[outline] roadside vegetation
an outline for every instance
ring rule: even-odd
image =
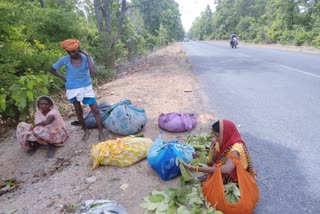
[[[183,40],[184,32],[180,17],[178,4],[171,0],[134,0],[130,1],[123,0],[119,1],[111,0],[35,0],[22,1],[18,0],[1,0],[0,5],[1,17],[0,26],[0,122],[3,126],[6,121],[30,120],[31,115],[34,111],[34,102],[37,97],[44,94],[57,94],[64,87],[64,83],[49,73],[50,66],[60,57],[66,53],[60,46],[60,42],[69,38],[78,38],[81,42],[81,47],[91,52],[97,67],[97,73],[93,77],[95,82],[108,81],[114,78],[116,65],[138,57],[157,47],[165,45],[173,41]]]
[[[189,37],[196,40],[219,39],[229,39],[231,34],[235,32],[239,37],[243,41],[268,44],[275,43],[286,45],[295,45],[299,46],[304,45],[320,48],[320,1],[316,0],[215,0],[216,6],[214,13],[209,5],[194,22],[189,32]]]

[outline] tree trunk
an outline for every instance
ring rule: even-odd
[[[39,0],[41,8],[44,8],[45,6],[44,1],[43,0]]]
[[[103,36],[103,34],[107,35],[109,41],[108,43],[109,48],[113,47],[118,41],[119,40],[122,33],[122,27],[123,21],[125,17],[125,13],[127,9],[126,2],[126,0],[121,0],[121,8],[119,16],[117,19],[117,28],[115,33],[113,32],[112,25],[112,20],[110,8],[111,0],[94,0],[95,14],[99,32],[99,36]]]
[[[103,23],[101,9],[100,4],[100,0],[94,0],[95,15],[97,23],[98,31],[100,33],[104,32],[103,31]]]
[[[110,5],[110,1],[108,0],[103,0],[102,5],[102,9],[105,20],[106,30],[109,34],[111,37],[112,33],[112,26],[111,22]]]
[[[116,44],[118,41],[121,35],[122,31],[122,24],[125,17],[125,13],[127,9],[126,4],[126,0],[122,0],[121,5],[121,11],[118,19],[117,26],[117,33],[113,40],[113,44],[112,45]]]

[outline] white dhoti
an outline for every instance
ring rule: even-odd
[[[95,98],[95,95],[93,90],[92,85],[90,85],[85,87],[74,89],[67,89],[66,91],[66,95],[69,100],[73,98],[76,98],[77,101],[82,102],[83,100],[83,98]]]

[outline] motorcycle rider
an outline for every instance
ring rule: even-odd
[[[238,38],[236,34],[237,33],[233,33],[230,38],[231,38],[231,42],[232,41],[234,37],[235,38],[238,40]]]
[[[238,45],[238,37],[235,32],[230,36],[230,45],[232,46],[233,41],[234,43],[234,37],[236,39],[235,43],[236,41],[236,45]]]

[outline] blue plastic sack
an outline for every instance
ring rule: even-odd
[[[173,141],[165,142],[162,138],[157,138],[155,142],[151,146],[147,154],[147,160],[152,169],[155,170],[162,180],[166,181],[171,179],[181,174],[180,168],[176,164],[176,158],[180,158],[184,160],[184,162],[189,163],[193,159],[192,154],[196,151],[188,144],[181,144],[177,141]]]
[[[147,121],[147,117],[145,112],[144,109],[139,108],[133,105],[132,105],[130,100],[129,100],[124,99],[119,102],[111,106],[110,110],[106,112],[106,113],[102,120],[103,126],[110,131],[117,134],[126,136],[128,135],[132,135],[137,133],[143,128]]]

